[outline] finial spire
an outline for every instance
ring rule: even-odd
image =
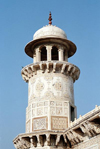
[[[51,11],[49,14],[49,18],[48,18],[50,26],[52,24],[52,20]]]

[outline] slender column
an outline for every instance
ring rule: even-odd
[[[64,59],[63,48],[60,47],[58,51],[59,51],[59,61],[63,61]]]
[[[51,52],[52,46],[46,46],[47,52],[47,61],[51,61]]]
[[[36,60],[37,62],[41,61],[41,51],[38,49],[40,48],[36,49]]]
[[[33,61],[35,64],[36,60],[36,54],[34,54],[33,57]]]

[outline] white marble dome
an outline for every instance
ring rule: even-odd
[[[33,41],[34,40],[47,37],[54,37],[63,38],[67,39],[67,37],[64,31],[61,29],[55,26],[51,25],[46,25],[48,26],[45,26],[40,29],[36,31],[33,37]]]

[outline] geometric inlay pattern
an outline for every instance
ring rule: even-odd
[[[47,118],[46,117],[42,117],[44,118],[33,119],[33,131],[36,130],[46,130],[47,126]]]
[[[66,117],[52,117],[52,121],[51,119],[52,123],[52,130],[65,129],[68,127],[68,118]]]

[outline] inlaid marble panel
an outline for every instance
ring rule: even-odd
[[[67,128],[68,126],[68,118],[66,117],[53,117],[51,118],[52,124],[52,130],[62,130]]]
[[[33,131],[36,130],[46,130],[47,128],[47,117],[41,117],[43,118],[39,118],[33,119]]]

